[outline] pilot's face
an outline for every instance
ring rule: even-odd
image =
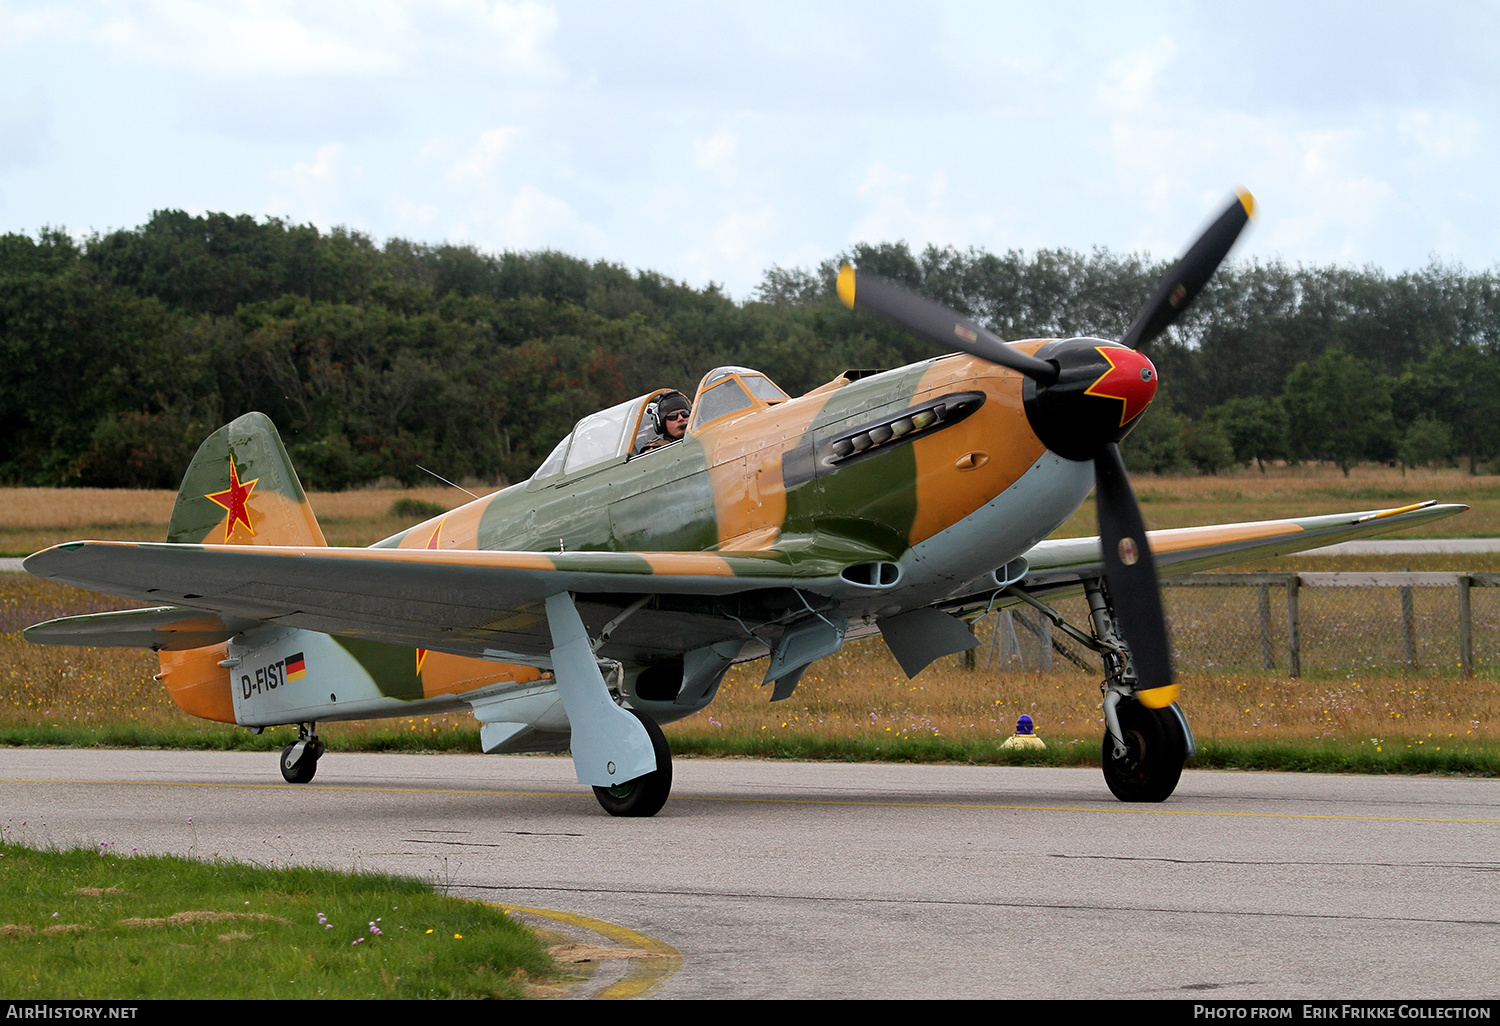
[[[690,411],[673,411],[665,416],[664,420],[667,436],[672,439],[679,439],[683,437],[689,419]]]

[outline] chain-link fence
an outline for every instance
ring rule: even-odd
[[[1208,573],[1164,580],[1163,595],[1176,665],[1185,670],[1268,671],[1297,676],[1308,670],[1407,669],[1467,676],[1496,673],[1500,665],[1500,573]],[[979,627],[981,646],[973,654],[978,665],[1049,670],[1072,664],[1097,673],[1098,657],[1058,631],[1034,610],[1018,606],[986,617]],[[1087,603],[1081,596],[1053,602],[1053,607],[1071,623],[1088,632]]]

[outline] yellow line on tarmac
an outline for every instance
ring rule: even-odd
[[[1344,814],[1224,811],[1142,807],[1125,803],[1090,807],[1044,806],[1018,804],[998,804],[975,802],[936,802],[840,799],[789,799],[758,797],[706,797],[673,795],[672,801],[705,801],[763,803],[769,804],[873,806],[908,808],[945,808],[989,810],[1040,811],[1077,813],[1138,814],[1265,818],[1347,820],[1362,820],[1391,822],[1481,824],[1500,824],[1500,819],[1473,819],[1360,815]]]
[[[1228,811],[1151,807],[1124,803],[1109,805],[1079,807],[973,802],[901,801],[868,799],[796,798],[674,795],[671,800],[675,803],[694,801],[700,802],[749,803],[792,805],[909,808],[943,808],[980,810],[1157,815],[1390,822],[1474,824],[1500,824],[1500,819],[1274,812],[1270,811]],[[465,795],[517,797],[584,797],[586,792],[559,792],[519,790],[434,788],[352,785],[147,781],[115,781],[25,778],[0,778],[4,782],[176,787],[261,789],[295,789],[303,791],[323,791]]]
[[[625,977],[592,996],[596,1000],[641,998],[648,996],[663,984],[682,966],[682,956],[675,948],[658,939],[616,923],[568,912],[490,902],[501,909],[545,918],[570,926],[589,930],[607,937],[619,944],[648,952],[654,957],[642,959],[630,959],[631,969]]]

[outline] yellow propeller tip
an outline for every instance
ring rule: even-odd
[[[1149,708],[1156,709],[1164,708],[1177,701],[1180,691],[1179,685],[1171,684],[1166,686],[1137,691],[1134,696],[1141,704]]]
[[[840,267],[836,283],[836,290],[839,297],[844,304],[851,309],[854,309],[855,293],[855,271],[851,265],[846,264]]]
[[[1253,195],[1247,190],[1243,188],[1236,189],[1238,198],[1246,213],[1247,217],[1254,219],[1256,211],[1256,204]]]

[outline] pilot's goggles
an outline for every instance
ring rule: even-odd
[[[677,420],[687,420],[689,417],[689,412],[685,411],[674,411],[666,415],[664,419],[669,422]]]

